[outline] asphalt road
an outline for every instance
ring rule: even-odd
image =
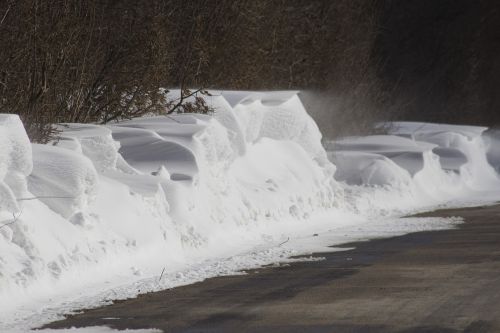
[[[105,325],[119,329],[132,328],[158,328],[166,332],[324,332],[333,333],[356,332],[444,332],[448,333],[461,332],[479,333],[484,332],[500,332],[500,206],[446,210],[425,214],[427,216],[463,216],[466,222],[455,230],[422,232],[396,237],[344,245],[356,249],[322,255],[327,259],[322,261],[297,263],[290,266],[269,268],[252,271],[247,275],[214,278],[193,285],[147,294],[100,308],[92,309],[46,326],[53,328]]]

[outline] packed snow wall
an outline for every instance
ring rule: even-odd
[[[308,227],[314,215],[337,211],[364,217],[400,215],[457,200],[467,200],[481,193],[494,192],[499,185],[497,173],[500,158],[493,134],[482,135],[487,128],[414,123],[393,123],[390,135],[348,138],[324,142],[315,122],[306,112],[296,92],[225,92],[203,97],[215,110],[214,115],[184,114],[138,118],[106,126],[87,124],[60,124],[61,137],[46,145],[30,144],[18,116],[0,114],[0,298],[8,297],[12,302],[0,306],[5,311],[45,296],[78,290],[103,281],[136,278],[157,274],[163,266],[173,270],[210,257],[228,257],[243,248],[274,240],[279,243],[295,229]]]

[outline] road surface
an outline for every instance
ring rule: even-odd
[[[53,328],[105,325],[118,329],[157,328],[167,332],[292,332],[336,333],[353,332],[399,332],[403,333],[456,332],[500,332],[500,205],[495,206],[446,210],[424,214],[428,216],[462,216],[466,221],[455,230],[422,232],[396,237],[344,245],[355,249],[342,252],[322,253],[326,260],[314,262],[303,262],[281,267],[273,267],[251,271],[246,275],[213,278],[196,284],[148,294],[100,308],[92,309],[46,326]]]

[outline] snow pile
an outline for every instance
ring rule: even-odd
[[[359,212],[380,214],[381,210],[392,211],[398,206],[400,210],[415,207],[434,206],[443,202],[490,195],[494,195],[500,184],[499,177],[493,166],[496,159],[494,139],[483,135],[484,127],[433,124],[409,122],[396,122],[391,124],[389,134],[360,137],[349,137],[325,143],[329,159],[338,167],[334,178],[347,184],[346,190],[351,207]]]
[[[481,189],[490,188],[495,189],[498,185],[498,176],[494,169],[488,162],[488,153],[483,133],[488,129],[485,127],[453,125],[430,124],[409,122],[397,122],[392,124],[394,125],[393,133],[400,135],[410,135],[414,140],[426,142],[437,145],[432,151],[439,157],[440,163],[445,170],[450,170],[458,172],[462,177],[467,186],[476,189]]]
[[[316,210],[330,207],[334,204],[333,167],[326,159],[326,155],[320,144],[321,137],[315,123],[307,114],[297,96],[292,95],[270,107],[265,107],[260,100],[233,109],[221,96],[206,97],[216,110],[214,117],[194,114],[137,119],[110,126],[114,139],[120,143],[120,152],[133,168],[148,174],[163,174],[159,182],[165,191],[174,223],[182,229],[183,239],[198,245],[210,241],[212,235],[245,225],[254,225],[267,221],[289,218],[304,219]],[[250,114],[265,121],[252,124],[251,131],[248,120],[244,117]]]
[[[60,124],[61,138],[46,145],[30,144],[17,116],[0,115],[0,243],[0,298],[12,300],[0,305],[0,321],[15,326],[14,312],[20,321],[46,308],[47,299],[72,300],[86,288],[105,289],[146,279],[140,290],[151,290],[195,280],[273,261],[296,252],[277,246],[292,238],[332,229],[346,235],[353,224],[368,223],[367,217],[393,216],[441,204],[451,199],[468,199],[479,190],[492,189],[499,184],[497,174],[488,162],[500,161],[493,144],[485,145],[483,128],[403,123],[394,124],[392,135],[344,139],[321,146],[322,137],[316,124],[307,113],[296,92],[225,92],[203,97],[215,110],[215,115],[181,114],[140,118],[105,126],[82,124]],[[392,230],[420,230],[416,226],[405,228],[400,224]],[[158,282],[158,275],[165,270],[165,282]],[[387,234],[388,226],[378,228],[372,227]],[[366,235],[378,234],[368,227]],[[193,273],[189,276],[178,273],[186,270]]]

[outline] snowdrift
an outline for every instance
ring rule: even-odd
[[[280,244],[291,236],[316,229],[315,216],[331,214],[354,220],[378,216],[395,216],[457,200],[492,198],[499,184],[497,173],[500,163],[497,133],[479,127],[413,123],[394,123],[390,135],[346,138],[322,143],[322,137],[315,122],[306,112],[296,92],[224,92],[204,97],[216,111],[213,116],[188,114],[139,118],[106,126],[82,124],[60,124],[61,138],[46,145],[30,144],[18,116],[0,114],[0,299],[10,299],[0,304],[1,322],[13,322],[12,313],[29,315],[43,307],[47,299],[61,295],[78,295],[100,283],[123,284],[158,275],[160,271],[174,272],[207,259],[226,258],[264,244]],[[222,271],[217,263],[210,271],[199,271],[198,279]],[[322,229],[347,222],[332,218],[321,224]]]

